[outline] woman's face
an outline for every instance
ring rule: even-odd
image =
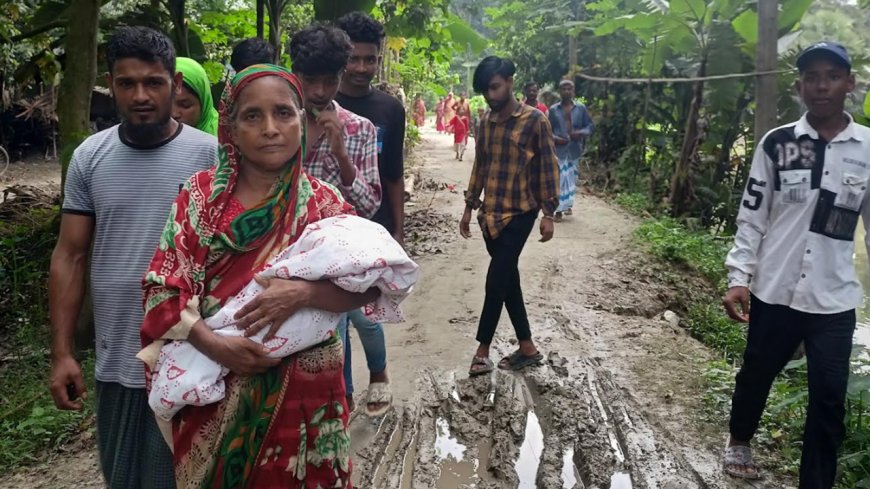
[[[282,78],[275,76],[266,76],[253,81],[239,94],[236,104],[231,134],[234,143],[240,151],[244,164],[250,164],[264,171],[276,172],[282,170],[287,162],[300,149],[303,127],[302,112],[298,106],[293,92],[288,82]]]
[[[173,108],[173,118],[182,123],[195,127],[200,119],[202,109],[200,100],[194,92],[186,85],[182,85],[182,89],[180,94],[176,96]]]

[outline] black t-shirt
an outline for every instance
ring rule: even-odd
[[[383,225],[391,234],[395,229],[393,217],[390,211],[389,197],[386,191],[386,182],[394,182],[404,177],[404,170],[403,153],[405,130],[405,110],[402,104],[398,99],[379,90],[373,88],[370,93],[361,97],[353,97],[340,93],[334,99],[344,108],[371,121],[377,129],[377,141],[378,161],[382,193],[382,204],[371,220]]]

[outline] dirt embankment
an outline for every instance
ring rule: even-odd
[[[417,149],[419,181],[425,182],[408,205],[408,244],[423,268],[423,278],[405,306],[406,324],[386,326],[389,371],[397,405],[384,417],[371,419],[357,411],[350,422],[357,488],[614,488],[683,488],[782,487],[774,484],[745,485],[722,477],[718,458],[725,431],[705,427],[696,417],[701,400],[700,368],[709,358],[708,351],[661,315],[679,300],[678,292],[660,279],[660,270],[630,243],[635,220],[595,197],[580,196],[574,216],[557,225],[555,239],[551,243],[539,244],[535,230],[520,261],[522,280],[534,337],[546,358],[545,364],[519,374],[501,372],[475,379],[467,379],[467,369],[476,347],[474,339],[488,260],[482,238],[458,239],[457,225],[463,206],[462,195],[472,163],[453,160],[451,138],[424,129],[424,143]],[[99,480],[91,447],[49,458],[49,462],[0,480],[0,487],[97,487]],[[514,332],[505,313],[492,349],[496,360],[515,348]],[[361,346],[354,338],[354,370],[358,405],[362,405],[368,378]]]

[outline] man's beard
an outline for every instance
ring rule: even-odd
[[[175,93],[173,89],[171,98],[164,113],[158,115],[158,120],[155,122],[136,124],[131,122],[128,118],[124,117],[123,126],[125,134],[132,142],[145,145],[160,142],[164,139],[164,131],[171,119],[175,97]],[[123,113],[116,104],[116,109],[123,117]]]
[[[134,124],[126,120],[124,124],[125,132],[129,139],[137,143],[146,144],[158,142],[163,139],[166,127],[171,118],[168,113],[165,118],[158,122],[139,124]]]
[[[508,98],[503,98],[505,99],[488,101],[487,102],[492,112],[498,112],[506,106],[510,99]],[[507,96],[511,97],[512,95]]]

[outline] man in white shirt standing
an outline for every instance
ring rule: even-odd
[[[800,471],[800,489],[833,488],[837,462],[837,451],[845,435],[844,416],[852,339],[856,321],[855,308],[862,303],[863,292],[853,269],[854,233],[861,214],[866,226],[870,220],[870,205],[866,191],[870,174],[870,130],[855,123],[844,111],[845,97],[856,87],[849,56],[842,44],[822,41],[806,49],[796,60],[800,75],[795,86],[808,110],[800,120],[772,130],[758,144],[737,220],[738,228],[734,245],[725,263],[729,271],[729,289],[723,303],[731,319],[749,323],[747,345],[732,400],[729,441],[725,453],[725,472],[740,478],[759,478],[759,472],[748,446],[758,426],[773,380],[791,358],[800,342],[804,341],[807,356],[809,397]]]

